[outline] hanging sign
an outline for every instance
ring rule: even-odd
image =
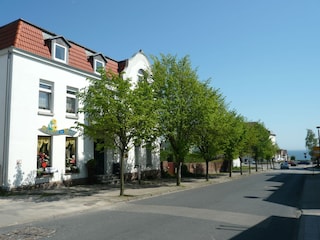
[[[50,135],[54,136],[57,135],[65,135],[74,136],[77,132],[71,129],[72,128],[58,129],[57,127],[57,123],[55,119],[52,119],[47,126],[42,126],[39,130],[44,133]]]

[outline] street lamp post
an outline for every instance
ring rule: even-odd
[[[317,150],[320,150],[320,126],[318,126],[316,127],[318,131],[318,135],[319,149]],[[317,167],[319,167],[319,157],[320,157],[318,152],[317,155]]]

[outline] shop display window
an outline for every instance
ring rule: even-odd
[[[51,137],[47,136],[38,136],[37,155],[37,176],[40,177],[44,175],[49,175],[51,174],[50,170],[52,165],[50,155],[51,157]]]
[[[76,150],[76,148],[77,138],[71,137],[66,137],[65,149],[66,161],[65,165],[66,173],[79,173],[79,169],[77,165]]]

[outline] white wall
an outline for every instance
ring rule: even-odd
[[[133,85],[135,85],[138,80],[138,73],[140,69],[144,69],[142,70],[146,71],[150,70],[150,65],[149,61],[145,55],[142,51],[139,51],[139,52],[133,55],[128,61],[127,67],[124,70],[124,76],[123,74],[124,79],[131,79]]]
[[[47,126],[52,119],[56,119],[58,129],[70,128],[75,125],[76,120],[83,122],[83,115],[79,116],[79,119],[66,118],[66,90],[67,86],[80,89],[88,85],[87,77],[96,77],[69,67],[65,65],[46,60],[14,49],[13,54],[12,83],[11,100],[10,123],[8,149],[9,154],[8,158],[9,162],[8,171],[8,185],[5,187],[13,187],[26,184],[33,184],[35,180],[37,169],[37,150],[38,136],[46,136],[39,129],[43,126]],[[78,139],[77,146],[77,164],[80,168],[80,174],[65,175],[65,135],[52,136],[51,159],[52,166],[58,171],[53,176],[52,181],[56,181],[67,180],[71,178],[84,178],[88,175],[85,166],[85,162],[94,157],[94,153],[93,144],[91,140],[77,134]],[[40,79],[54,83],[53,97],[54,101],[54,108],[53,115],[47,115],[39,114],[38,108],[39,88]],[[135,83],[138,79],[138,72],[141,68],[145,70],[149,68],[149,64],[148,60],[144,54],[140,52],[129,59],[124,78],[131,78]],[[3,102],[6,76],[4,69],[0,69],[0,97],[1,103]],[[158,148],[152,152],[152,169],[158,169],[160,165]],[[129,171],[135,171],[134,166],[134,147],[129,152],[128,160]],[[3,136],[4,128],[4,118],[1,114],[0,119],[0,137]],[[6,56],[0,54],[0,66],[5,66]],[[4,146],[2,137],[0,139],[0,147]],[[0,109],[3,113],[4,104],[0,104]],[[110,169],[112,166],[109,161],[108,166]],[[1,155],[0,164],[3,160]]]
[[[46,126],[53,118],[57,120],[58,129],[70,128],[75,125],[76,119],[66,118],[66,89],[68,85],[79,89],[87,85],[86,77],[77,72],[67,71],[52,65],[48,62],[44,62],[39,59],[31,59],[27,56],[18,54],[14,54],[13,63],[12,86],[12,96],[10,126],[9,159],[9,183],[15,185],[31,183],[36,175],[37,163],[37,139],[38,135],[46,135],[38,130],[44,125]],[[65,135],[52,137],[52,166],[59,171],[54,174],[53,181],[59,181],[70,178],[70,174],[65,176]],[[39,115],[38,110],[39,84],[40,79],[52,82],[54,83],[54,112],[53,116]],[[80,173],[72,177],[86,177],[86,170],[84,166],[84,162],[93,157],[93,144],[89,141],[84,141],[84,137],[79,137],[77,146],[78,164],[81,168]],[[83,121],[83,116],[80,116],[79,121]]]
[[[150,71],[150,63],[148,59],[145,54],[141,51],[139,51],[130,58],[128,60],[126,68],[124,70],[124,76],[123,74],[124,79],[130,79],[134,87],[139,79],[139,70],[141,69],[145,71]],[[135,148],[132,144],[130,149],[128,153],[128,158],[126,164],[126,171],[131,172],[136,172],[137,170],[135,167]],[[156,147],[152,151],[152,169],[160,169],[160,142],[155,142]],[[146,148],[142,146],[140,148],[140,156],[139,163],[142,167],[142,171],[146,169]]]
[[[0,114],[0,165],[0,185],[1,187],[4,183],[4,178],[5,176],[4,167],[5,151],[4,153],[5,138],[7,137],[5,133],[5,119],[6,115],[5,113],[5,109],[7,105],[6,100],[6,90],[7,84],[6,86],[7,70],[7,60],[8,58],[7,51],[0,51]]]

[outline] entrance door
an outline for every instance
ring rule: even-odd
[[[104,150],[97,150],[96,147],[97,143],[94,143],[94,158],[97,162],[96,169],[96,174],[100,175],[104,175]]]

